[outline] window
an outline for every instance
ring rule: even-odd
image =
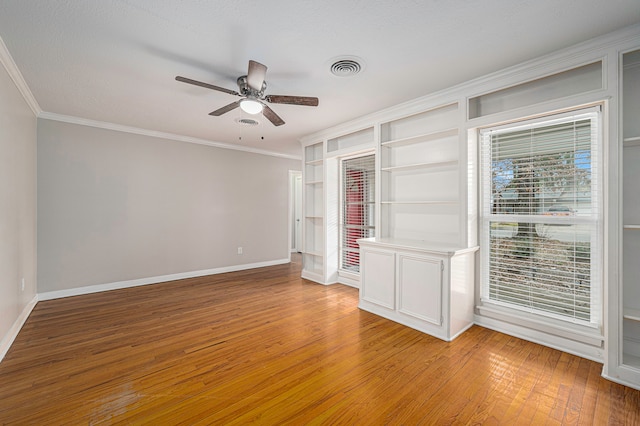
[[[598,326],[602,323],[601,302],[601,191],[599,111],[594,108],[562,115],[482,130],[480,134],[482,155],[482,280],[481,295],[483,304],[493,304],[580,324]]]
[[[341,202],[342,210],[340,219],[340,269],[350,272],[359,273],[360,258],[357,239],[373,237],[375,229],[375,155],[368,155],[359,157],[342,160],[341,183],[342,181]]]

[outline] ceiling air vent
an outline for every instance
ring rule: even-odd
[[[238,119],[237,122],[242,125],[253,126],[257,125],[260,123],[257,121],[252,119],[246,118],[240,118],[242,119]]]
[[[342,58],[337,58],[332,61],[332,65],[330,67],[331,74],[341,77],[347,77],[352,76],[357,74],[363,70],[362,62],[359,58],[353,57],[340,57]]]

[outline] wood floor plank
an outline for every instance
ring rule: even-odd
[[[173,425],[246,424],[332,424],[481,424],[485,425],[540,424],[640,424],[640,392],[602,379],[600,364],[476,326],[448,343],[358,309],[358,289],[340,285],[322,286],[300,278],[300,258],[289,264],[42,302],[38,303],[0,366],[0,424],[169,424]]]

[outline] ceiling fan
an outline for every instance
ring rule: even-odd
[[[222,107],[208,114],[214,116],[220,116],[239,107],[244,111],[251,114],[257,114],[261,112],[273,125],[278,126],[286,124],[265,102],[277,104],[285,104],[309,106],[318,106],[318,97],[287,96],[283,95],[265,95],[265,91],[267,86],[265,79],[267,67],[260,63],[250,60],[247,75],[241,76],[236,80],[239,88],[239,92],[180,76],[174,77],[178,81],[195,85],[241,97],[242,99]]]

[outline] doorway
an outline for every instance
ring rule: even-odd
[[[289,170],[289,229],[290,253],[302,253],[302,175],[301,171]]]

